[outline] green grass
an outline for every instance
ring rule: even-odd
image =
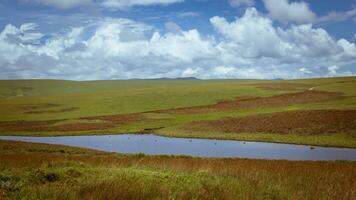
[[[356,109],[356,77],[342,77],[340,78],[310,79],[281,81],[249,80],[203,80],[181,81],[148,80],[112,81],[84,81],[38,80],[18,80],[0,81],[0,121],[37,121],[62,120],[55,125],[75,123],[87,121],[79,118],[87,117],[135,113],[141,113],[147,120],[118,125],[112,128],[103,130],[69,131],[1,131],[0,135],[72,135],[95,134],[115,134],[131,132],[141,132],[147,128],[165,127],[154,132],[162,135],[175,136],[188,136],[204,138],[237,139],[308,144],[312,145],[333,146],[355,147],[355,136],[346,135],[342,132],[333,134],[312,136],[246,133],[242,134],[205,132],[192,132],[182,128],[188,123],[196,121],[207,121],[220,119],[226,117],[240,117],[259,114],[297,110],[328,109]],[[232,100],[238,97],[248,96],[259,97],[265,97],[287,93],[293,93],[307,90],[312,87],[317,91],[342,92],[347,98],[337,100],[314,103],[292,105],[277,107],[269,107],[234,110],[228,110],[216,112],[203,112],[191,114],[168,114],[151,112],[157,110],[213,104],[223,100]],[[284,90],[275,90],[259,88],[256,84],[270,84],[272,83],[280,84],[291,83],[305,84],[298,87]],[[69,108],[69,111],[61,111]]]
[[[258,89],[248,85],[252,81],[104,81],[82,82],[54,81],[44,80],[38,81],[0,81],[0,95],[2,94],[0,105],[3,108],[0,120],[18,120],[22,119],[29,120],[65,119],[92,116],[141,112],[178,107],[183,107],[210,104],[220,100],[232,99],[238,96],[267,96],[279,93],[278,91],[269,91]],[[42,104],[48,103],[57,104],[62,108],[77,107],[80,109],[71,112],[35,114],[25,114],[19,105],[34,104]],[[24,96],[12,96],[2,91],[9,90],[22,87],[29,87],[34,89],[24,92]]]

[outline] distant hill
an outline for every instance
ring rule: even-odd
[[[180,77],[174,78],[162,77],[160,78],[144,79],[129,79],[132,80],[199,80],[198,78],[194,77]]]
[[[152,79],[154,80],[198,80],[198,78],[194,77],[183,77],[171,78],[164,77],[160,78]]]

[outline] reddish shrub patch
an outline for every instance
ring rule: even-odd
[[[312,110],[308,111],[303,111],[283,112],[264,114],[260,114],[251,116],[236,118],[227,118],[219,120],[206,122],[201,122],[190,124],[193,129],[216,130],[216,131],[232,133],[269,133],[288,134],[292,133],[301,134],[307,134],[311,135],[329,133],[346,133],[356,136],[356,110]]]
[[[61,106],[57,104],[47,103],[41,103],[39,104],[24,104],[20,105],[21,108],[28,111],[42,109],[47,109],[59,107]]]
[[[29,111],[23,113],[30,114],[34,114],[49,113],[57,113],[68,112],[73,111],[79,109],[76,107],[72,107],[68,108],[64,108],[57,110],[49,110],[33,111]]]
[[[260,84],[254,84],[254,86],[255,86],[262,89],[273,90],[294,90],[300,87],[307,87],[308,85],[300,83],[262,83]]]
[[[70,123],[66,124],[56,125],[54,124],[59,121],[12,121],[10,122],[0,122],[0,130],[3,131],[17,132],[26,131],[34,131],[32,132],[39,131],[76,131],[97,130],[110,128],[115,126],[111,123]]]
[[[123,114],[121,115],[112,115],[102,116],[92,117],[84,118],[82,119],[94,120],[98,119],[101,120],[117,124],[123,124],[135,122],[145,119],[144,118],[141,114]]]
[[[292,93],[279,95],[268,97],[249,97],[251,98],[246,97],[231,101],[227,101],[219,102],[215,104],[211,105],[190,107],[171,109],[158,111],[158,112],[173,113],[184,114],[204,112],[224,110],[241,109],[251,108],[266,107],[271,107],[286,106],[296,104],[305,103],[320,102],[338,99],[344,98],[341,93],[328,92],[316,91],[303,91],[305,92]]]
[[[80,131],[93,130],[97,130],[106,129],[114,127],[114,124],[108,123],[73,123],[69,124],[65,124],[49,127],[48,128],[52,131]]]
[[[3,131],[8,131],[12,132],[21,131],[48,131],[48,127],[49,127],[59,121],[55,120],[52,120],[54,121],[14,121],[4,122],[0,122],[0,130]]]
[[[66,122],[62,120],[40,121],[12,121],[0,122],[0,131],[18,132],[25,131],[73,131],[101,130],[115,127],[117,125],[121,125],[136,122],[144,119],[143,115],[137,114],[130,114],[126,115],[119,115],[101,116],[97,117],[81,118],[88,120],[103,120],[103,122],[83,122],[71,123],[56,125],[56,123],[61,121]]]

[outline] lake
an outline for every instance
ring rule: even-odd
[[[40,143],[55,144],[87,148],[111,152],[136,154],[134,153],[142,153],[152,155],[185,155],[201,157],[215,157],[219,158],[226,157],[241,158],[264,159],[306,160],[356,160],[356,149],[340,148],[316,147],[311,148],[311,146],[261,142],[249,142],[229,140],[202,139],[180,138],[166,137],[147,134],[124,134],[120,135],[103,135],[81,136],[40,137],[4,136],[0,136],[0,139]]]

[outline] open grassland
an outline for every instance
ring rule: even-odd
[[[93,199],[97,200],[104,199],[240,199],[314,199],[337,199],[352,200],[356,195],[356,162],[328,162],[257,160],[245,159],[213,159],[169,156],[153,156],[113,154],[90,150],[62,146],[16,142],[0,141],[0,199]]]
[[[356,77],[334,78],[293,80],[284,81],[278,80],[271,81],[253,80],[142,80],[116,81],[85,81],[81,82],[53,80],[18,80],[0,81],[0,135],[72,135],[95,134],[112,134],[146,132],[169,136],[266,141],[328,146],[351,147],[356,147]]]

